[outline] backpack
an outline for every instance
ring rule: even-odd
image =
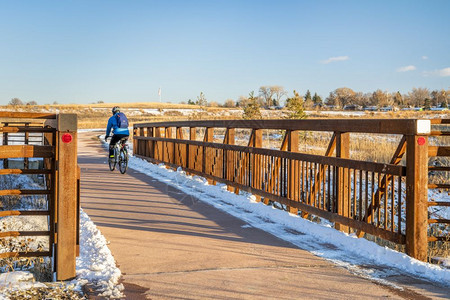
[[[129,127],[129,123],[127,118],[123,112],[120,112],[116,114],[117,121],[118,125],[118,128],[127,128]]]

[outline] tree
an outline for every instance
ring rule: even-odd
[[[271,89],[275,97],[272,102],[272,105],[277,106],[279,106],[281,98],[286,95],[288,94],[282,86],[272,86]]]
[[[247,99],[245,106],[243,106],[243,118],[246,119],[261,119],[262,117],[260,110],[260,105],[258,97],[254,97],[254,91],[252,91]]]
[[[384,92],[379,89],[372,93],[372,103],[377,106],[380,107],[392,106],[393,102],[391,95],[387,92]]]
[[[408,96],[409,104],[414,106],[416,107],[420,107],[424,105],[425,101],[425,99],[430,98],[430,93],[428,89],[426,88],[413,88],[411,92],[408,93]]]
[[[274,92],[271,86],[261,86],[259,90],[259,94],[263,101],[264,101],[264,105],[267,107],[272,106],[273,102],[273,98]]]
[[[236,105],[234,101],[234,100],[231,99],[227,99],[224,104],[223,106],[229,108],[235,107]]]
[[[189,99],[188,100],[187,104],[191,105],[195,105],[195,102],[193,100]]]
[[[337,108],[341,108],[348,104],[354,103],[354,99],[355,93],[352,89],[344,87],[343,88],[339,88],[330,93],[329,98],[328,96],[326,100],[328,105],[333,105],[337,107]]]
[[[322,101],[323,102],[321,97],[315,93],[313,97],[312,96],[312,100],[315,106],[320,105],[322,105]]]
[[[431,100],[428,98],[427,97],[424,101],[424,109],[426,110],[430,110],[431,106]]]
[[[294,95],[293,97],[286,100],[286,104],[285,108],[289,111],[287,115],[287,118],[292,119],[302,119],[306,118],[306,115],[304,111],[304,102],[303,98],[299,94],[299,93],[294,90],[294,92],[293,90]],[[312,104],[312,100],[310,100],[311,102]]]
[[[432,100],[432,105],[435,106],[447,107],[448,105],[448,101],[450,97],[450,94],[449,94],[443,89],[440,91],[435,90],[431,92]]]
[[[312,100],[311,94],[309,90],[310,89],[308,89],[304,97],[305,102],[309,100]]]
[[[7,104],[10,105],[14,106],[23,105],[23,102],[18,98],[12,98],[10,102]]]
[[[404,100],[402,95],[398,90],[393,97],[393,101],[395,105],[402,106],[404,105]]]
[[[28,106],[37,105],[39,104],[35,101],[30,101],[25,104]]]
[[[206,106],[207,106],[207,101],[203,92],[201,92],[199,96],[197,98],[196,104],[203,107]]]

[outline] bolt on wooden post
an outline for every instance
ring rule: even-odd
[[[56,280],[67,280],[75,277],[77,232],[77,135],[77,114],[60,114],[57,119],[58,123],[57,128],[57,140],[56,144],[58,165],[56,178],[57,178],[56,217],[56,232],[57,230],[55,259],[56,269]]]

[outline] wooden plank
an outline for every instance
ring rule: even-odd
[[[445,241],[450,241],[450,237],[448,236],[440,236],[434,237],[436,236],[430,236],[432,237],[428,237],[428,242]]]
[[[51,256],[50,252],[48,251],[44,251],[40,252],[8,252],[0,253],[0,259],[6,258],[23,257],[38,257]]]
[[[349,217],[349,211],[350,203],[349,194],[350,184],[349,179],[348,168],[344,167],[339,167],[337,170],[336,184],[337,192],[337,197],[336,201],[337,205],[337,214],[344,217]],[[336,156],[340,158],[348,158],[350,150],[349,144],[350,140],[349,137],[349,133],[336,132]],[[342,224],[336,223],[335,226],[336,229],[345,232],[349,232],[349,227]]]
[[[13,175],[20,174],[28,175],[31,174],[51,174],[51,170],[49,169],[0,169],[0,175],[4,175],[9,174],[7,175],[15,174]]]
[[[445,172],[450,171],[450,167],[444,166],[428,166],[428,170],[431,171],[438,171]]]
[[[63,131],[58,131],[58,163],[57,184],[58,188],[57,199],[57,238],[56,242],[57,246],[56,257],[56,274],[57,280],[68,280],[76,276],[75,267],[76,249],[77,208],[77,139],[76,124],[71,124],[75,126],[75,130]],[[73,119],[62,114],[58,116],[58,124],[65,124]],[[69,143],[62,142],[62,136],[65,134],[72,134],[72,141]],[[69,123],[68,127],[71,127]]]
[[[0,238],[9,237],[28,236],[48,236],[50,235],[50,231],[9,231],[5,232],[0,232]]]
[[[450,206],[450,202],[438,201],[429,201],[428,204],[429,207],[434,206]]]
[[[428,140],[427,136],[407,136],[407,140],[406,165],[407,169],[406,184],[406,253],[411,256],[419,260],[426,261],[427,257],[427,250],[428,244],[427,233],[428,225],[427,221],[428,207]]]
[[[46,215],[50,215],[50,211],[39,210],[21,211],[14,210],[11,210],[7,211],[0,211],[0,217],[13,216],[20,216],[18,215],[27,216],[35,216],[40,215],[44,216]]]
[[[428,219],[428,224],[450,224],[450,219]]]
[[[429,189],[450,189],[450,184],[429,184],[427,185]]]
[[[55,132],[55,129],[53,128],[36,127],[24,126],[16,126],[18,127],[10,126],[2,126],[4,127],[0,127],[0,132],[8,133],[12,133],[31,132],[43,133],[46,132]]]
[[[54,153],[54,148],[51,146],[45,146],[23,145],[2,145],[0,148],[0,159],[5,158],[30,158],[34,157],[39,158],[48,158],[53,157]]]
[[[49,195],[51,191],[47,190],[21,190],[15,189],[17,190],[0,190],[0,196],[11,195]]]
[[[294,200],[296,191],[299,189],[299,182],[295,178],[296,171],[299,172],[296,168],[296,162],[293,160],[289,160],[288,169],[288,178],[287,195],[289,199]],[[290,130],[286,132],[288,145],[287,146],[287,151],[294,152],[298,152],[299,147],[299,135],[297,131]],[[298,209],[287,205],[287,211],[294,214],[298,214]]]
[[[258,148],[234,145],[227,145],[216,143],[207,143],[199,141],[168,139],[153,137],[154,138],[144,137],[136,137],[139,139],[147,140],[146,139],[158,141],[168,141],[187,144],[190,145],[204,146],[214,148],[237,151],[247,153],[253,153],[283,158],[312,162],[327,165],[332,165],[338,167],[348,167],[348,168],[365,170],[400,176],[405,176],[406,168],[402,166],[398,165],[387,164],[356,160],[333,157],[327,157],[319,155],[289,152],[262,148]]]
[[[446,156],[450,156],[450,147],[438,146],[429,146],[428,149],[428,156],[433,157],[440,156],[438,157]]]
[[[285,129],[296,130],[340,132],[380,133],[385,134],[399,134],[410,135],[417,134],[417,123],[422,120],[412,119],[324,119],[290,120],[278,119],[276,120],[220,120],[198,121],[188,121],[166,122],[148,123],[134,124],[138,127],[159,126],[190,127],[234,128],[261,129]]]
[[[233,160],[233,152],[231,151],[224,150],[225,152],[224,156],[225,160],[224,167],[225,165],[226,171],[226,179],[229,180],[233,181],[234,179],[234,172],[235,166]],[[227,128],[225,134],[224,140],[223,143],[225,144],[229,144],[234,145],[235,143],[235,129],[233,128]],[[236,191],[234,187],[228,185],[227,188],[228,191],[232,192]]]
[[[0,118],[18,118],[37,119],[56,119],[57,115],[58,114],[46,113],[39,113],[19,112],[14,112],[0,111]]]

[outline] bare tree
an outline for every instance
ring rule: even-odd
[[[437,90],[435,90],[431,92],[432,100],[432,105],[437,106],[446,107],[448,106],[448,102],[450,99],[450,94],[446,91],[443,89],[439,91]]]
[[[287,95],[287,91],[281,86],[272,86],[271,89],[275,98],[274,103],[271,104],[277,106],[281,103],[280,102],[281,98]]]
[[[259,90],[259,94],[263,101],[265,106],[268,107],[272,105],[273,101],[274,92],[271,86],[261,86]]]
[[[33,100],[34,101],[30,101],[25,104],[29,106],[38,105],[38,103],[37,102]]]
[[[225,102],[223,106],[229,108],[235,107],[236,106],[236,102],[235,104],[234,100],[230,99],[226,99],[228,100],[225,100]]]
[[[196,104],[203,107],[207,106],[207,104],[208,104],[205,96],[203,92],[201,92],[199,96],[197,98]]]
[[[23,102],[18,98],[12,98],[8,104],[9,105],[17,106],[18,105],[23,105]]]
[[[430,91],[426,88],[413,88],[411,92],[408,93],[408,96],[409,104],[415,106],[415,107],[419,107],[424,105],[426,99],[430,99]]]
[[[392,106],[393,102],[393,100],[391,96],[388,92],[383,92],[383,91],[379,89],[372,93],[372,103],[377,106],[380,107]]]

